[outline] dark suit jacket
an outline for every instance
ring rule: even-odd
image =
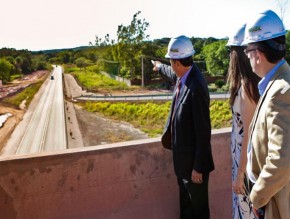
[[[174,102],[173,100],[167,122],[161,139],[164,147],[171,148],[173,153],[173,159],[175,172],[178,178],[191,178],[191,174],[193,169],[201,173],[208,173],[214,170],[214,166],[211,148],[211,127],[209,109],[209,95],[207,85],[203,76],[194,63],[193,66],[189,74],[185,83],[180,91],[178,100],[175,107],[176,107],[175,113],[173,115],[173,108]],[[159,72],[164,75],[165,75],[171,80],[176,82],[177,78],[171,67],[166,65],[161,65]],[[175,96],[174,94],[173,99],[174,101]]]

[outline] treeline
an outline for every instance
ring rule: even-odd
[[[9,48],[3,48],[1,49],[0,50],[0,79],[4,84],[11,81],[13,78],[20,77],[24,75],[32,73],[33,71],[40,70],[50,69],[52,67],[51,66],[47,64],[47,60],[41,56],[37,56],[33,55],[31,51],[25,50],[17,50]]]
[[[93,66],[96,72],[104,71],[113,74],[132,80],[143,78],[146,84],[157,76],[152,71],[152,66],[151,59],[159,60],[165,63],[169,61],[164,58],[170,38],[165,38],[152,40],[148,40],[149,36],[145,33],[150,24],[144,19],[139,18],[141,11],[134,14],[131,24],[125,25],[118,25],[117,40],[111,40],[108,33],[103,39],[96,35],[94,42],[90,42],[88,46],[80,47],[72,49],[55,50],[32,52],[25,50],[17,51],[13,49],[0,49],[0,80],[6,82],[10,80],[12,74],[26,74],[35,70],[46,69],[52,64],[72,64],[84,70],[89,66]],[[226,46],[227,39],[205,38],[200,38],[190,37],[196,52],[194,56],[195,61],[203,73],[210,76],[226,76],[229,64],[229,52]],[[290,30],[286,35],[287,42],[286,43],[287,53],[286,60],[290,63]]]

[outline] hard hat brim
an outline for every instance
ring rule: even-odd
[[[195,54],[195,50],[194,49],[191,53],[184,55],[175,55],[168,53],[165,55],[165,58],[176,59],[181,59],[189,57]]]

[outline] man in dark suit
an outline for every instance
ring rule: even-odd
[[[186,36],[178,36],[180,37],[172,38],[168,46],[168,51],[165,57],[170,59],[171,66],[164,65],[157,61],[153,62],[154,66],[153,69],[166,76],[172,81],[176,82],[176,84],[171,107],[167,122],[161,139],[164,147],[168,149],[172,150],[173,156],[174,169],[176,174],[179,188],[180,210],[180,219],[206,219],[210,218],[208,198],[208,189],[209,173],[214,170],[214,166],[211,148],[211,127],[209,109],[209,95],[207,85],[203,76],[193,61],[192,57],[195,52],[191,41]]]

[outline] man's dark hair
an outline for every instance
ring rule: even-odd
[[[182,59],[178,59],[179,62],[185,67],[191,66],[193,64],[193,60],[192,56],[188,57]]]
[[[285,35],[279,37],[267,40],[254,43],[252,44],[256,45],[258,50],[264,53],[267,59],[270,63],[276,63],[280,60],[285,57],[286,53],[286,39]]]

